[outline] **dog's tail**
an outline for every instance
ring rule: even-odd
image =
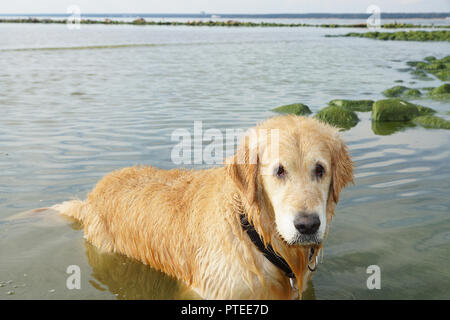
[[[73,200],[69,201],[66,201],[62,203],[52,206],[51,209],[52,209],[60,213],[60,214],[68,216],[80,221],[81,222],[83,222],[85,216],[86,206],[84,201],[78,200]]]

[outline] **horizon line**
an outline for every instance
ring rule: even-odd
[[[156,12],[90,12],[82,13],[82,15],[108,14],[121,15],[137,15],[141,14],[146,15],[370,15],[373,13],[359,12],[283,12],[261,13],[231,13],[209,12],[190,12],[178,13]],[[450,14],[450,11],[446,12],[436,11],[408,12],[393,12],[383,11],[379,14],[412,14],[410,15],[419,14],[440,14],[438,15]],[[41,15],[46,14],[67,15],[70,13],[58,12],[35,12],[31,13],[17,12],[11,12],[9,13],[0,13],[0,15],[31,15],[36,14]]]

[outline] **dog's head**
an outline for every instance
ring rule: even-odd
[[[292,116],[282,116],[269,119],[250,131],[245,137],[236,154],[228,163],[228,173],[236,184],[248,208],[257,208],[249,213],[249,218],[266,241],[270,241],[270,237],[274,235],[289,245],[301,245],[320,244],[325,237],[342,189],[353,180],[353,165],[346,146],[335,128],[311,118]]]

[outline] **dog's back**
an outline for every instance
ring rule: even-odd
[[[188,171],[175,169],[171,170],[164,170],[151,167],[139,167],[135,166],[115,171],[108,174],[100,180],[90,195],[87,201],[74,200],[55,205],[51,208],[62,214],[83,222],[86,217],[86,209],[104,196],[103,201],[109,201],[108,196],[116,196],[119,194],[124,195],[130,192],[135,192],[150,185],[158,189],[169,188],[173,186],[174,182],[181,178],[188,178]],[[90,204],[88,200],[93,200]]]

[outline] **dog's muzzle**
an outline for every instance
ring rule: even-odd
[[[300,244],[318,244],[322,241],[319,238],[317,231],[318,231],[321,223],[318,214],[312,213],[301,212],[297,214],[294,220],[294,225],[298,232],[296,242]]]

